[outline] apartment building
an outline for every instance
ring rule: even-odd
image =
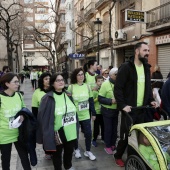
[[[169,32],[170,24],[170,14],[169,10],[170,4],[170,0],[149,0],[151,1],[144,0],[140,1],[130,0],[125,0],[127,1],[122,1],[116,4],[115,9],[116,20],[115,21],[115,29],[114,44],[115,56],[118,66],[120,66],[122,62],[126,61],[130,56],[134,55],[134,50],[133,48],[136,43],[140,41],[144,41],[148,43],[150,47],[150,51],[149,62],[152,65],[151,70],[152,72],[156,63],[161,67],[161,71],[165,79],[170,69],[169,51],[170,47],[170,30]],[[146,12],[145,22],[125,22],[125,15],[126,9],[130,9],[140,11]]]
[[[57,55],[57,65],[58,71],[62,71],[66,66],[67,54],[67,47],[66,47],[67,45],[65,37],[66,35],[66,28],[65,13],[66,9],[65,0],[60,0],[58,3],[58,14],[59,18],[58,19],[59,23],[57,29],[57,44],[54,45],[56,45]]]
[[[75,29],[77,33],[75,38],[76,52],[79,53],[85,53],[86,55],[86,61],[92,59],[97,59],[98,52],[99,50],[99,58],[100,63],[103,67],[104,68],[108,68],[109,65],[111,65],[111,55],[109,37],[109,25],[110,19],[109,12],[108,12],[112,4],[113,3],[109,0],[75,0],[74,3],[75,13],[74,17],[75,21]],[[102,21],[101,30],[99,34],[99,49],[98,46],[98,38],[96,30],[94,28],[94,21],[98,18]],[[82,66],[83,65],[85,61],[83,60],[78,60],[80,61],[76,61],[76,67]],[[114,18],[114,15],[112,15],[112,18]]]
[[[51,48],[52,51],[52,46],[47,36],[45,35],[53,36],[52,34],[54,31],[55,27],[53,21],[54,19],[52,18],[53,16],[51,3],[53,3],[54,4],[52,0],[21,0],[22,5],[23,4],[24,8],[24,12],[25,18],[23,36],[23,65],[27,66],[29,68],[37,68],[47,69],[48,67],[51,63],[51,57],[49,51],[46,47]],[[52,19],[50,23],[50,21],[50,16]]]

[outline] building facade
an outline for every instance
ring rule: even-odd
[[[114,44],[115,56],[117,61],[117,65],[120,66],[122,62],[126,61],[130,56],[134,55],[134,50],[133,48],[136,43],[140,41],[144,41],[148,43],[150,47],[149,63],[151,64],[151,71],[153,71],[155,65],[158,64],[165,79],[170,69],[169,51],[170,43],[169,35],[170,19],[169,21],[170,15],[169,10],[170,4],[170,0],[149,0],[151,1],[144,0],[140,1],[128,0],[126,1],[122,1],[116,4],[115,9],[116,18],[115,25],[115,30],[120,36],[120,37],[115,34],[114,40]],[[125,22],[125,15],[126,9],[130,9],[140,11],[146,12],[145,22]],[[125,35],[125,38],[122,36]]]
[[[52,58],[50,52],[53,48],[53,44],[50,37],[54,36],[55,28],[54,19],[55,21],[55,15],[53,12],[54,8],[51,4],[55,5],[54,1],[44,0],[22,0],[21,3],[23,4],[24,8],[24,19],[25,17],[23,36],[23,65],[24,65],[29,68],[36,68],[47,69],[51,66]]]

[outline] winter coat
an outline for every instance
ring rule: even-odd
[[[53,96],[54,91],[50,91],[44,96],[43,97],[41,101],[40,107],[39,107],[37,119],[38,123],[37,131],[36,136],[37,134],[36,139],[37,143],[42,144],[45,151],[56,151],[56,147],[54,127],[54,123],[55,117],[54,118],[55,106],[55,100]],[[73,101],[71,97],[69,97],[71,101]]]
[[[162,88],[161,95],[162,103],[162,107],[168,114],[170,118],[170,78],[168,78],[168,79],[164,84]]]
[[[117,103],[119,109],[122,110],[125,106],[130,105],[128,106],[136,107],[137,105],[137,73],[134,62],[134,57],[131,57],[131,59],[129,61],[122,64],[119,69],[118,72],[114,89],[114,93]],[[143,63],[145,76],[145,92],[144,96],[143,105],[147,105],[151,103],[150,102],[154,101],[151,88],[150,71],[150,65],[147,63]]]
[[[33,114],[30,110],[26,108],[22,108],[16,115],[15,118],[19,116],[19,115],[23,115],[24,116],[24,120],[19,128],[19,135],[18,140],[24,145],[26,145],[28,152],[28,153],[30,156],[30,161],[32,166],[35,166],[37,163],[37,157],[35,149],[36,149],[36,130],[37,122]]]

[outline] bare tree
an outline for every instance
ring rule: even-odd
[[[82,37],[83,42],[86,44],[84,48],[83,47],[84,52],[83,50],[85,57],[85,61],[86,63],[86,59],[88,52],[89,54],[89,50],[90,46],[92,47],[92,51],[95,50],[96,50],[93,45],[94,45],[93,42],[93,41],[95,37],[95,35],[94,22],[90,21],[81,15],[78,14],[78,18],[79,16],[82,23],[83,27],[78,27],[74,29],[70,26],[70,28],[76,35],[77,38],[77,35],[81,37]],[[82,32],[78,29],[81,28]],[[86,32],[83,31],[86,29]]]
[[[31,40],[39,44],[40,49],[42,47],[51,55],[54,71],[56,71],[56,58],[58,63],[58,58],[57,54],[56,56],[57,52],[55,44],[58,42],[57,35],[57,31],[56,31],[59,25],[59,19],[58,6],[55,6],[55,5],[52,0],[49,0],[49,1],[50,4],[48,8],[47,6],[37,2],[38,6],[45,8],[46,8],[51,11],[51,15],[45,15],[49,17],[45,19],[43,23],[38,27],[35,25],[29,25],[33,27],[33,29],[31,30],[25,29],[24,31],[26,38],[27,36],[27,35],[31,33],[32,36],[33,34],[33,38]],[[49,29],[50,25],[54,27],[53,28],[54,31],[50,31]],[[58,3],[60,3],[60,0],[59,1]],[[52,50],[55,49],[54,51]],[[54,52],[55,50],[55,54]],[[44,56],[43,54],[42,56]]]
[[[11,69],[13,72],[13,63],[12,54],[14,49],[13,38],[13,37],[15,34],[13,30],[15,21],[19,18],[21,13],[22,13],[21,6],[21,4],[14,1],[7,1],[0,2],[0,34],[5,37],[7,44],[7,51],[8,65]]]

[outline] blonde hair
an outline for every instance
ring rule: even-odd
[[[155,65],[154,70],[155,71],[160,71],[160,67],[157,65]]]

